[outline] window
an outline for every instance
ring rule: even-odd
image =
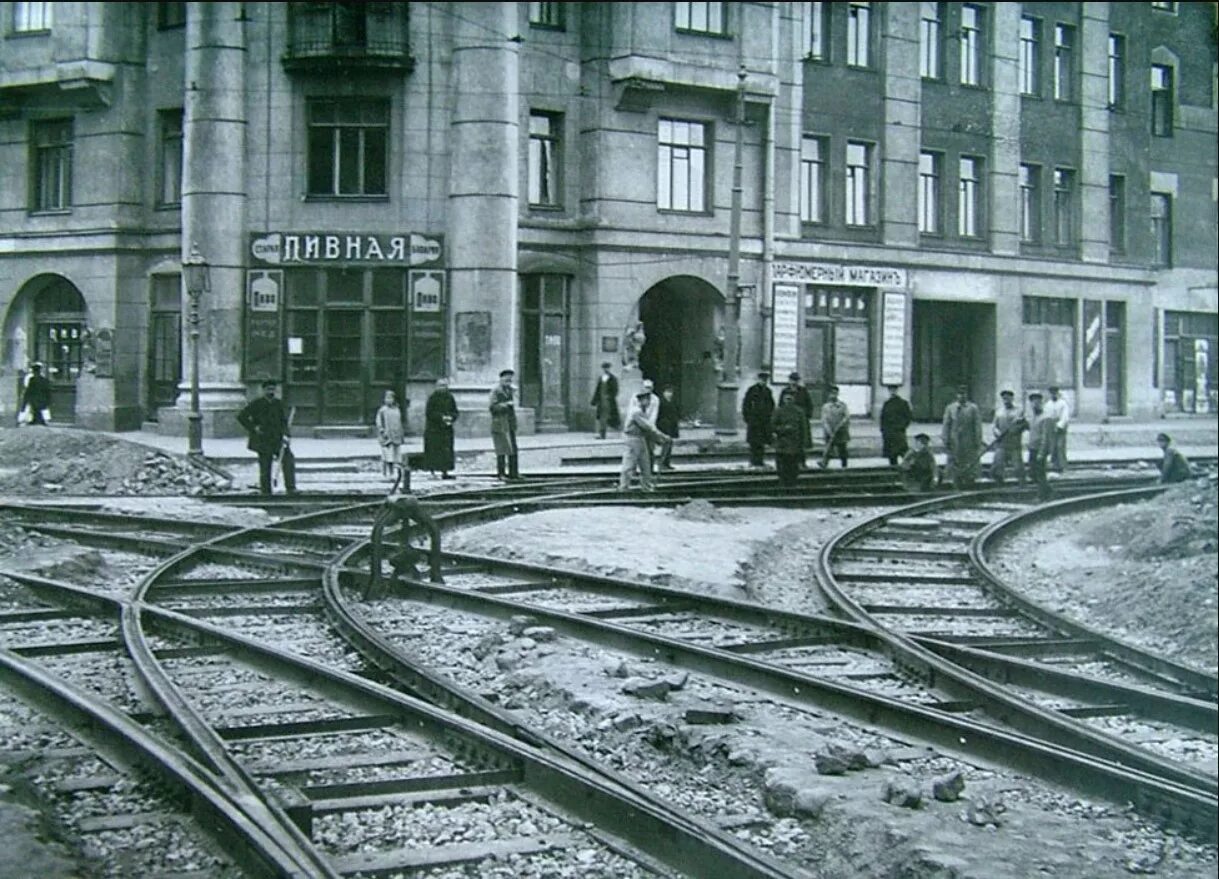
[[[921,2],[920,41],[920,75],[924,78],[937,79],[942,76],[941,51],[941,4],[937,2]]]
[[[1109,179],[1109,248],[1111,253],[1124,253],[1126,248],[1125,215],[1125,177],[1118,175],[1111,175]]]
[[[1125,37],[1118,35],[1110,34],[1108,41],[1108,74],[1107,78],[1108,104],[1110,109],[1119,109],[1124,107],[1125,101]]]
[[[677,2],[675,6],[675,26],[677,30],[718,35],[726,35],[724,2]]]
[[[979,236],[978,216],[980,209],[980,173],[981,159],[962,156],[959,161],[958,234],[963,237],[975,237]]]
[[[977,6],[965,5],[961,9],[960,52],[960,80],[961,84],[977,86],[981,84],[981,42],[982,10]]]
[[[918,227],[921,234],[939,234],[941,230],[940,177],[941,158],[937,153],[922,152],[919,158],[919,187],[917,196],[918,204]]]
[[[530,206],[557,207],[561,205],[561,149],[562,115],[544,112],[531,112],[530,119],[528,166],[528,197]]]
[[[828,46],[828,16],[830,4],[823,2],[809,2],[807,8],[808,58],[812,60],[825,61],[829,59]]]
[[[1153,0],[1150,5],[1153,9],[1166,12],[1173,13],[1177,12],[1177,2],[1157,2],[1157,0]]]
[[[52,25],[52,11],[53,3],[49,2],[12,2],[13,18],[13,32],[24,33],[46,31],[50,30]]]
[[[182,27],[186,24],[186,2],[157,2],[157,25],[159,29]]]
[[[870,4],[866,2],[851,2],[848,9],[847,54],[847,65],[861,67],[869,67],[870,51]]]
[[[1074,96],[1074,55],[1075,29],[1070,26],[1060,24],[1055,26],[1054,79],[1054,99],[1065,101],[1072,100]]]
[[[825,223],[827,141],[824,137],[811,137],[807,136],[802,139],[800,173],[800,216],[803,223]]]
[[[867,144],[848,141],[846,152],[846,190],[845,223],[850,226],[865,226],[871,224],[871,212],[870,173],[872,146]]]
[[[559,29],[563,29],[564,25],[563,8],[564,4],[560,2],[529,2],[529,24],[536,27]]]
[[[707,126],[701,123],[661,118],[658,125],[658,207],[665,210],[703,212],[706,208],[707,152],[708,133]]]
[[[183,109],[162,110],[158,113],[159,135],[159,153],[156,203],[160,206],[178,205],[181,201],[181,193],[183,162]]]
[[[1170,267],[1172,263],[1172,195],[1164,193],[1151,192],[1150,216],[1153,250],[1153,265],[1160,267]]]
[[[73,123],[71,119],[32,121],[30,134],[31,140],[31,210],[35,212],[65,210],[71,206],[73,135]]]
[[[308,194],[312,196],[332,197],[341,196],[383,196],[387,194],[389,106],[388,101],[345,99],[341,100],[317,100],[309,102],[308,161]]]
[[[1027,95],[1039,95],[1040,21],[1025,16],[1020,23],[1020,41],[1018,61],[1018,72],[1020,93]]]
[[[1019,168],[1019,227],[1021,241],[1028,243],[1037,243],[1041,237],[1040,200],[1040,166],[1021,164]]]
[[[1054,189],[1054,219],[1055,243],[1060,246],[1071,246],[1075,239],[1074,206],[1074,171],[1059,168],[1053,171]]]
[[[1151,129],[1153,136],[1172,137],[1174,120],[1173,105],[1174,101],[1173,88],[1173,69],[1165,65],[1151,65],[1151,108],[1152,114]]]

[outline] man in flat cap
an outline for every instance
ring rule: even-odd
[[[641,490],[649,492],[654,490],[651,443],[663,444],[670,438],[658,429],[655,424],[659,409],[659,401],[654,392],[653,381],[645,379],[629,404],[623,430],[624,448],[619,483],[619,491],[627,491],[632,476],[638,471]]]
[[[769,385],[769,371],[762,370],[757,373],[757,380],[746,392],[742,405],[742,416],[746,426],[746,441],[749,448],[751,467],[764,467],[765,448],[772,438],[772,419],[775,409],[775,401]]]
[[[489,408],[491,415],[491,430],[496,456],[497,478],[515,481],[519,479],[519,473],[517,437],[517,422],[515,412],[515,390],[513,386],[514,369],[503,369],[499,375],[499,384],[492,389],[489,396]]]
[[[1030,479],[1036,484],[1039,499],[1045,501],[1051,497],[1047,474],[1047,462],[1052,451],[1054,442],[1055,420],[1047,414],[1043,404],[1043,395],[1039,392],[1029,393],[1030,412],[1027,417],[1029,433],[1028,448],[1028,462]]]
[[[935,486],[937,466],[934,456],[930,449],[930,436],[924,432],[914,436],[915,446],[906,453],[899,465],[901,472],[903,485],[908,492],[928,492]]]
[[[825,469],[831,457],[836,454],[840,460],[842,468],[846,469],[848,460],[849,423],[850,417],[847,405],[838,399],[839,387],[831,384],[827,389],[827,400],[822,404],[821,419],[825,448],[818,464],[821,469]]]
[[[590,403],[595,410],[598,438],[605,439],[607,428],[617,430],[621,425],[617,398],[619,388],[617,378],[612,374],[610,361],[606,361],[601,364],[602,373],[599,377]]]
[[[1062,397],[1060,388],[1055,385],[1048,386],[1049,399],[1045,404],[1045,412],[1054,422],[1054,443],[1050,453],[1050,469],[1054,472],[1060,474],[1064,472],[1067,464],[1067,435],[1070,418],[1070,407],[1068,401]]]
[[[980,458],[983,451],[983,441],[982,422],[978,408],[969,398],[968,387],[963,384],[958,387],[956,399],[947,406],[943,417],[942,438],[947,454],[947,466],[954,485],[959,492],[972,489],[978,475]]]
[[[801,375],[797,372],[790,372],[788,379],[788,383],[780,393],[778,404],[781,408],[785,398],[791,397],[796,406],[804,413],[804,422],[802,446],[806,453],[812,446],[811,431],[811,420],[813,412],[813,400],[808,390],[801,382]],[[804,468],[805,462],[804,452],[800,457],[799,466]]]
[[[912,410],[908,401],[901,397],[899,384],[890,384],[888,388],[890,396],[883,405],[880,414],[880,427],[882,438],[882,455],[888,459],[890,466],[896,466],[908,450],[906,432],[913,419]]]
[[[286,492],[292,494],[296,492],[295,475],[295,460],[290,444],[290,417],[282,402],[276,395],[277,384],[274,380],[263,381],[263,396],[250,401],[235,417],[248,434],[247,448],[258,455],[260,492],[265,495],[272,494],[274,481],[272,472],[274,464],[279,463],[284,479]]]
[[[1021,454],[1022,433],[1029,427],[1023,411],[1014,405],[1014,391],[1005,389],[1000,392],[1001,404],[995,415],[992,430],[994,452],[990,472],[992,480],[997,484],[1002,484],[1005,480],[1007,469],[1011,468],[1017,483],[1022,484],[1025,480],[1024,465]]]

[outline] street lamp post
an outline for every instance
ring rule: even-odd
[[[183,260],[183,270],[189,306],[188,318],[191,354],[190,375],[190,408],[187,416],[188,436],[188,455],[192,457],[202,457],[202,417],[199,398],[199,300],[201,295],[210,290],[210,266],[199,250],[197,243],[192,243],[190,254]]]
[[[735,109],[735,134],[730,219],[729,254],[725,295],[727,328],[722,377],[717,390],[717,417],[716,434],[734,435],[737,429],[736,412],[739,375],[741,333],[740,328],[741,304],[740,271],[740,232],[743,188],[742,175],[745,116],[746,68],[741,64],[738,75]]]

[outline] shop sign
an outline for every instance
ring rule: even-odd
[[[248,270],[247,275],[247,295],[245,361],[244,379],[251,381],[280,379],[282,370],[282,345],[280,315],[280,308],[283,286],[283,270]]]
[[[894,289],[906,289],[908,285],[907,271],[901,268],[879,266],[859,266],[814,262],[776,262],[773,267],[773,278],[777,280],[798,281],[827,286],[846,286],[879,287]]]
[[[384,264],[417,266],[440,262],[442,254],[442,242],[437,238],[431,238],[415,233],[402,234],[313,232],[277,232],[251,237],[250,254],[256,263],[275,265],[362,264]]]

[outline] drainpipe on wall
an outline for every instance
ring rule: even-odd
[[[770,297],[771,282],[774,257],[775,171],[776,154],[775,133],[775,108],[778,97],[768,109],[761,155],[763,164],[762,233],[762,269],[757,296],[761,318],[759,322],[760,337],[758,348],[758,364],[769,364],[770,354],[768,343],[771,336],[773,315]]]

